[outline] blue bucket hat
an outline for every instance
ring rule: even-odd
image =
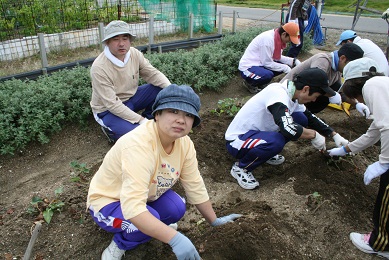
[[[153,116],[157,111],[165,109],[175,109],[183,111],[191,114],[195,117],[194,122],[192,127],[199,125],[201,120],[198,113],[201,105],[199,97],[190,86],[184,85],[180,85],[172,84],[161,90],[158,94],[152,107],[153,113],[152,111]]]
[[[342,42],[346,40],[353,39],[357,36],[356,32],[355,32],[351,30],[345,30],[345,31],[341,33],[340,38],[336,45],[337,46],[341,44]]]

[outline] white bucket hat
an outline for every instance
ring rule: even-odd
[[[126,34],[130,35],[130,41],[132,41],[135,39],[136,35],[131,34],[129,24],[123,21],[119,20],[113,20],[115,21],[111,21],[105,28],[105,36],[103,40],[102,39],[103,44],[105,41],[118,35]]]

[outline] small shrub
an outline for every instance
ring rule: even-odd
[[[211,113],[213,113],[219,116],[223,115],[223,114],[227,115],[231,117],[235,116],[239,111],[242,106],[243,106],[243,102],[238,101],[238,99],[236,98],[226,98],[222,100],[219,100],[217,106],[219,106],[215,109],[211,110]]]
[[[45,198],[43,199],[37,196],[33,197],[29,207],[28,206],[27,212],[31,214],[39,213],[37,219],[37,220],[41,220],[43,218],[48,224],[50,223],[55,211],[56,211],[60,212],[62,208],[65,204],[60,200],[59,199],[60,194],[64,191],[62,187],[59,188],[54,191],[55,195],[54,199],[49,200],[51,199]]]
[[[76,182],[84,182],[88,180],[87,177],[88,173],[89,175],[90,169],[87,167],[86,163],[79,163],[79,162],[75,160],[70,163],[70,165],[73,170],[70,175],[71,175],[71,181]]]

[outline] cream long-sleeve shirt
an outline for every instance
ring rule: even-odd
[[[325,72],[327,74],[329,82],[329,86],[331,86],[337,82],[340,84],[342,74],[338,71],[334,70],[332,64],[333,63],[331,54],[327,53],[319,53],[314,55],[300,64],[300,65],[295,67],[287,74],[281,79],[281,83],[287,80],[293,80],[294,77],[304,70],[308,69],[309,68],[319,68]]]
[[[106,155],[101,166],[92,179],[90,185],[87,200],[87,207],[92,206],[96,212],[108,204],[116,201],[120,201],[124,219],[130,219],[147,210],[146,205],[147,202],[157,200],[163,193],[172,188],[177,181],[180,181],[185,190],[187,202],[193,204],[200,204],[209,200],[208,194],[202,178],[198,169],[198,164],[194,144],[188,136],[183,137],[176,140],[172,151],[169,155],[164,151],[158,135],[156,123],[151,120],[143,124],[121,137],[109,151]]]
[[[362,92],[365,103],[374,117],[374,119],[367,131],[367,132],[352,142],[348,144],[348,146],[352,152],[356,153],[365,149],[373,145],[381,139],[381,152],[379,156],[379,163],[389,163],[389,102],[388,104],[389,96],[389,77],[383,76],[375,76],[367,81],[363,87]]]
[[[126,120],[132,123],[137,123],[141,118],[141,116],[124,105],[123,102],[131,98],[137,92],[140,77],[148,83],[163,88],[171,84],[167,77],[153,66],[149,62],[140,51],[133,47],[129,49],[130,57],[128,63],[124,67],[120,67],[114,64],[107,58],[103,52],[96,58],[91,67],[92,95],[91,101],[90,103],[93,113],[100,113],[108,110],[113,114]]]

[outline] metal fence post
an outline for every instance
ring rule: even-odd
[[[222,34],[223,22],[223,18],[221,10],[219,13],[218,31],[219,34]]]
[[[233,14],[233,19],[232,32],[235,33],[236,33],[236,27],[237,17],[237,13],[234,9]]]
[[[190,13],[189,16],[189,39],[192,39],[193,37],[193,33],[194,21],[194,17],[193,13]]]
[[[150,15],[149,20],[150,18],[149,23],[149,40],[148,51],[150,54],[151,50],[151,45],[154,44],[154,15]]]
[[[105,35],[104,30],[104,23],[100,22],[98,24],[99,40],[99,42],[101,50],[105,49],[104,48],[103,43],[102,45],[102,40],[103,40],[105,36],[104,33]]]
[[[40,53],[42,69],[43,74],[47,74],[47,69],[48,65],[47,54],[45,46],[44,35],[43,33],[38,33],[38,38]]]

